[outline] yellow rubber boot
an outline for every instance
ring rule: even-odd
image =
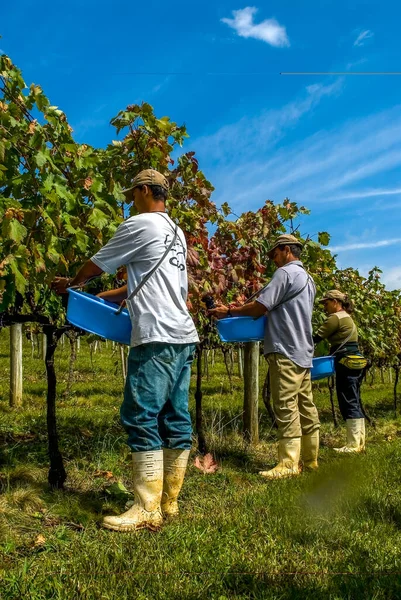
[[[301,449],[303,462],[303,466],[305,470],[316,470],[318,467],[319,438],[319,428],[310,434],[303,435],[301,439]]]
[[[362,452],[365,448],[365,419],[346,419],[346,426],[347,440],[346,445],[340,448],[334,448],[335,451],[342,453],[357,453]]]
[[[190,451],[181,449],[167,449],[163,449],[164,470],[163,489],[161,505],[163,516],[170,517],[178,515],[179,511],[177,500],[182,487],[189,457]]]
[[[117,531],[124,532],[129,532],[144,528],[157,528],[162,524],[163,520],[161,510],[161,503],[163,484],[163,450],[143,452],[136,452],[132,453],[133,472],[133,490],[135,498],[134,504],[125,512],[118,516],[108,516],[104,518],[102,525],[106,528]]]
[[[273,479],[291,477],[299,475],[299,462],[301,446],[301,438],[284,438],[279,440],[278,453],[279,462],[274,468],[268,471],[263,471],[259,472],[260,475],[268,479]]]

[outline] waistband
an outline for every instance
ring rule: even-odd
[[[336,346],[333,346],[330,350],[330,354],[333,355],[337,356],[341,356],[341,357],[350,353],[359,353],[359,347],[358,342],[347,342],[342,348],[340,343]],[[338,348],[341,348],[339,352],[336,352]]]

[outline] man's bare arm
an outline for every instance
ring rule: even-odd
[[[88,260],[79,270],[76,275],[72,278],[60,277],[55,278],[52,284],[52,288],[59,294],[63,294],[67,293],[67,288],[85,283],[86,281],[103,273],[103,270],[90,260]]]
[[[227,306],[219,305],[215,308],[208,311],[210,315],[214,316],[219,319],[227,317],[228,310],[233,317],[242,316],[248,316],[252,317],[257,318],[267,313],[267,309],[264,305],[257,301],[254,301],[250,303],[239,307],[231,307],[230,310]]]
[[[98,297],[113,303],[120,304],[128,297],[127,284],[117,289],[110,290],[97,294]]]

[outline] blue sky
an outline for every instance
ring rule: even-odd
[[[310,208],[311,215],[302,219],[299,230],[305,235],[328,230],[341,267],[352,266],[365,273],[376,264],[383,270],[383,280],[389,288],[401,288],[401,75],[279,75],[284,72],[401,72],[401,43],[400,39],[401,3],[395,1],[359,0],[299,0],[192,2],[180,0],[167,3],[151,0],[145,3],[72,0],[67,4],[43,2],[39,10],[36,2],[22,0],[13,8],[9,2],[0,8],[0,46],[23,71],[26,82],[40,83],[52,101],[66,112],[77,140],[101,147],[116,137],[109,119],[128,104],[145,100],[151,103],[159,116],[167,115],[179,123],[186,123],[190,137],[183,149],[196,151],[203,170],[215,186],[214,200],[218,203],[227,201],[236,213],[261,207],[267,198],[277,202],[287,197]]]

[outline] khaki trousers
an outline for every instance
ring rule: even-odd
[[[278,439],[300,437],[311,433],[320,427],[318,413],[313,401],[310,370],[300,367],[280,353],[272,353],[265,356],[269,366],[270,385],[273,404],[273,409],[278,426]]]

